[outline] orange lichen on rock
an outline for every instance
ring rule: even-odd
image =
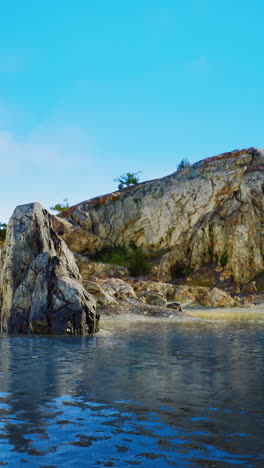
[[[231,152],[222,153],[222,154],[207,158],[204,160],[204,164],[208,164],[215,161],[224,160],[222,159],[236,158],[244,154],[249,154],[249,149],[242,149],[244,150],[240,150]]]
[[[87,203],[94,207],[101,206],[105,205],[107,201],[115,201],[118,199],[120,192],[115,192],[106,195],[97,197],[90,200]]]
[[[222,198],[223,197],[230,194],[231,193],[230,188],[230,182],[228,182],[220,191],[216,193],[215,198],[215,200],[216,204],[220,204],[220,202]]]
[[[101,196],[95,197],[89,200],[81,202],[73,206],[66,210],[62,213],[62,216],[67,218],[68,217],[79,207],[85,204],[89,205],[94,208],[95,207],[103,206],[108,201],[115,201],[119,198],[120,192],[115,192]]]

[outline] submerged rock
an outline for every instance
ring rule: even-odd
[[[99,316],[97,311],[95,298],[84,289],[81,283],[81,278],[73,255],[64,242],[55,232],[52,227],[50,214],[38,203],[33,203],[19,206],[15,210],[8,225],[4,256],[1,274],[0,295],[1,319],[1,332],[16,333],[56,333],[91,334],[97,331]]]

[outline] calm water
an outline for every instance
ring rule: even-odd
[[[106,322],[100,335],[92,338],[0,337],[1,366],[0,371],[0,465],[12,467],[127,467],[136,466],[157,468],[170,467],[264,467],[264,396],[264,325],[263,320],[242,322],[170,322],[157,320],[152,322]]]

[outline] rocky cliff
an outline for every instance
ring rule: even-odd
[[[216,267],[222,265],[239,285],[245,284],[254,278],[257,273],[264,271],[264,208],[263,204],[264,184],[264,151],[256,148],[251,148],[223,154],[200,161],[167,177],[142,183],[127,189],[81,203],[71,208],[64,215],[71,223],[92,235],[93,245],[127,245],[132,242],[137,246],[143,246],[146,251],[155,253],[160,256],[156,278],[166,281],[172,279],[177,269],[184,268],[198,272],[204,265],[211,264]]]

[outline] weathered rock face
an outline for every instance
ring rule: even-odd
[[[73,225],[69,222],[57,216],[52,216],[52,226],[55,231],[65,242],[71,251],[75,253],[86,254],[93,254],[97,251],[103,248],[105,244],[96,236],[92,234],[77,226],[77,227]]]
[[[30,332],[43,333],[55,333],[90,334],[97,331],[99,318],[96,308],[96,300],[82,287],[80,275],[72,253],[52,228],[50,215],[43,209],[39,203],[26,204],[16,208],[8,226],[1,276],[0,291],[1,331],[12,333],[26,333]]]
[[[98,282],[103,289],[111,296],[118,300],[121,300],[136,299],[136,295],[131,285],[121,279],[113,278],[109,278],[105,279],[98,279]]]
[[[200,297],[199,302],[202,305],[209,307],[233,307],[236,305],[238,305],[234,299],[227,293],[215,287],[205,295]]]
[[[88,293],[92,294],[96,299],[98,305],[108,306],[109,305],[113,305],[118,306],[118,303],[116,299],[111,295],[106,292],[103,287],[100,286],[97,281],[85,280],[83,282],[84,287]]]
[[[146,292],[153,292],[161,294],[167,299],[171,299],[174,300],[175,290],[175,286],[161,282],[153,281],[147,280],[149,281],[144,281],[138,280],[134,285],[134,289],[137,295],[148,293]]]
[[[162,307],[167,305],[167,302],[163,295],[159,293],[155,292],[148,292],[144,294],[144,297],[147,303],[153,305],[161,306]]]
[[[132,241],[138,246],[143,246],[150,251],[161,251],[167,248],[167,252],[161,259],[157,274],[159,279],[167,281],[173,277],[173,270],[180,264],[197,271],[208,262],[212,262],[216,265],[224,264],[238,284],[245,284],[254,278],[257,273],[264,271],[264,207],[263,203],[264,185],[264,151],[253,148],[228,153],[204,160],[162,179],[146,182],[120,192],[79,204],[64,214],[86,230],[104,241],[111,240],[112,245],[128,244]]]
[[[201,298],[205,296],[209,292],[210,288],[197,286],[194,287],[186,285],[174,285],[161,282],[147,281],[137,281],[134,285],[134,289],[136,293],[139,297],[145,297],[148,293],[157,294],[163,296],[166,302],[176,301],[183,302],[199,302]]]
[[[91,261],[86,257],[82,255],[75,255],[75,259],[78,266],[81,274],[84,279],[88,278],[92,276],[103,277],[115,277],[120,278],[128,276],[128,269],[117,265],[108,264],[99,262]]]

